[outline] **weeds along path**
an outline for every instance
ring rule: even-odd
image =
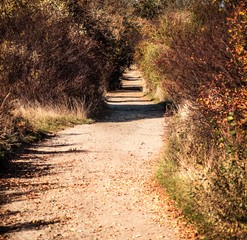
[[[161,150],[164,128],[163,107],[153,103],[146,99],[141,91],[142,83],[137,71],[133,70],[125,74],[122,90],[108,94],[109,114],[98,122],[91,124],[78,126],[62,131],[55,137],[30,149],[25,155],[15,162],[17,167],[15,176],[8,175],[2,183],[1,238],[18,240],[53,239],[126,239],[182,239],[179,226],[176,219],[172,214],[168,203],[162,203],[158,194],[153,188],[152,177],[153,162]],[[186,235],[185,239],[192,239]]]

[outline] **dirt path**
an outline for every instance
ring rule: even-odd
[[[108,94],[108,102],[110,110],[108,116],[93,124],[78,126],[62,131],[55,137],[32,149],[20,159],[16,161],[18,177],[9,175],[2,184],[5,189],[0,193],[8,197],[2,200],[3,207],[1,215],[2,223],[1,231],[3,238],[16,240],[79,239],[165,239],[169,240],[182,239],[194,239],[190,227],[181,226],[172,209],[172,203],[163,203],[160,199],[161,197],[154,188],[152,177],[153,164],[163,144],[164,121],[162,106],[154,104],[146,99],[140,89],[142,83],[137,71],[133,70],[125,75],[123,90]],[[184,237],[184,232],[188,232]]]

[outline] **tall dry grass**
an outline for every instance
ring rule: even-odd
[[[93,121],[88,118],[88,109],[83,102],[74,99],[73,101],[65,101],[59,105],[54,106],[54,105],[51,101],[50,105],[37,102],[22,102],[17,100],[12,101],[7,98],[10,96],[6,96],[1,103],[0,112],[0,164],[1,170],[8,167],[8,160],[14,152],[25,144],[40,140],[49,133],[53,133],[64,128],[78,124],[90,123]]]
[[[88,118],[87,110],[84,103],[74,100],[72,109],[71,106],[71,102],[67,103],[65,102],[62,104],[54,106],[52,103],[43,105],[38,102],[29,104],[28,103],[22,104],[24,103],[19,103],[19,107],[15,110],[15,114],[21,116],[29,122],[33,127],[35,129],[39,131],[52,132],[56,131],[61,128],[78,123],[85,123]]]

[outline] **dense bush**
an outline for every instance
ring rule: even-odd
[[[166,155],[164,161],[173,161],[178,172],[191,181],[190,198],[205,217],[205,221],[214,226],[214,230],[226,238],[244,239],[246,235],[247,192],[246,159],[246,76],[246,3],[242,1],[232,1],[206,1],[202,2],[186,1],[190,4],[179,7],[170,7],[160,16],[158,22],[152,22],[143,28],[145,37],[138,49],[137,59],[152,89],[161,84],[168,97],[178,106],[179,112],[170,122],[171,132],[167,151],[174,153]],[[149,67],[145,66],[146,62],[150,62]],[[172,178],[173,171],[169,174]]]
[[[110,76],[115,72],[120,71],[130,63],[132,50],[128,38],[123,39],[124,32],[131,34],[130,24],[122,22],[122,29],[116,33],[116,26],[113,24],[119,24],[120,19],[110,18],[104,13],[84,1],[57,1],[55,2],[34,0],[30,2],[22,1],[13,1],[12,3],[4,2],[1,14],[1,78],[2,76],[1,88],[7,93],[11,92],[16,97],[26,98],[28,100],[48,101],[48,99],[55,102],[67,97],[79,98],[87,102],[91,102],[95,101],[95,105],[102,98],[102,94],[109,85]]]
[[[28,1],[24,0],[12,1],[5,0],[1,2],[0,11],[0,90],[0,103],[5,105],[17,99],[20,104],[31,106],[32,103],[52,106],[63,105],[71,109],[78,106],[77,102],[81,102],[88,114],[95,113],[104,102],[104,94],[107,89],[117,87],[119,83],[119,78],[124,70],[132,63],[133,47],[137,38],[137,24],[133,18],[128,18],[128,11],[117,12],[115,8],[121,6],[117,3],[113,4],[109,1],[63,0],[50,1],[40,0],[34,0]],[[13,114],[12,106],[8,110],[0,108],[1,122],[1,130],[0,137],[8,135],[12,124],[7,124],[19,116]],[[8,101],[3,100],[8,96]]]
[[[169,1],[163,0],[140,0],[142,1],[137,1],[133,4],[134,6],[135,14],[143,18],[151,19],[155,19],[161,13],[162,9],[166,6]]]

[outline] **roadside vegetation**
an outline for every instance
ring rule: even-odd
[[[126,67],[130,65],[132,61],[135,42],[137,38],[137,25],[133,18],[129,17],[128,11],[116,11],[124,8],[124,2],[114,4],[110,1],[62,0],[51,1],[47,0],[3,0],[0,5],[0,103],[0,161],[3,166],[7,154],[23,142],[39,138],[41,132],[53,131],[64,126],[84,122],[86,118],[96,114],[104,107],[104,95],[106,90],[118,87],[120,83],[119,78]]]
[[[161,100],[165,101],[167,112],[165,113],[168,131],[166,135],[168,137],[163,156],[157,171],[157,178],[183,210],[186,216],[198,225],[200,230],[207,235],[209,239],[247,239],[247,174],[246,170],[247,160],[246,148],[247,92],[246,88],[247,54],[247,5],[244,0],[234,1],[230,0],[222,1],[147,1],[140,8],[145,9],[144,13],[140,11],[143,23],[142,34],[144,39],[137,45],[136,60],[146,80],[147,91],[155,96],[160,87],[164,91]]]

